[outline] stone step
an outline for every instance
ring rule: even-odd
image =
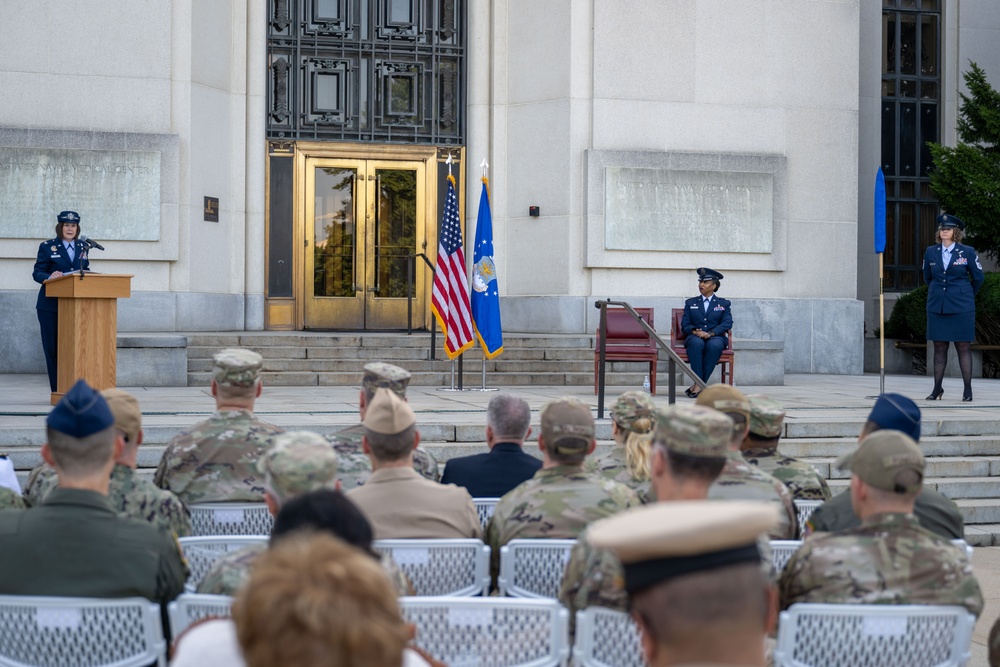
[[[946,436],[926,435],[921,437],[920,447],[926,457],[970,457],[995,455],[1000,452],[1000,437],[993,435],[952,435]],[[860,426],[853,436],[837,437],[785,437],[780,441],[779,448],[782,453],[798,458],[811,457],[839,457],[854,450],[857,446],[857,434],[860,430]],[[963,420],[970,430],[980,430],[982,427]],[[921,424],[927,432],[928,421]]]
[[[337,358],[321,359],[289,356],[280,358],[264,358],[263,373],[311,372],[320,373],[340,373],[361,376],[363,365],[355,358]],[[487,374],[563,373],[586,374],[593,380],[593,367],[590,361],[540,360],[517,361],[507,359],[500,361],[491,359],[486,362]],[[450,372],[450,360],[405,360],[405,368],[412,373]],[[648,374],[648,367],[642,364],[617,362],[609,365],[606,373],[616,373]],[[209,358],[188,360],[187,373],[210,373],[214,362]],[[466,359],[463,364],[467,375],[472,369],[481,374],[482,370],[482,360],[471,363]],[[393,359],[389,361],[397,362],[402,360]]]
[[[228,347],[259,347],[282,346],[317,347],[402,347],[429,348],[431,337],[428,332],[414,332],[411,336],[404,333],[373,333],[351,334],[320,332],[297,332],[284,334],[273,332],[248,332],[218,334],[200,333],[187,333],[188,346],[219,348]],[[525,334],[519,333],[504,335],[504,348],[576,348],[594,350],[594,337],[589,335]],[[439,350],[443,350],[443,336],[439,333],[436,340]]]
[[[406,366],[406,362],[431,360],[429,347],[352,347],[286,346],[251,346],[246,347],[264,356],[266,361],[286,359],[331,359],[354,360],[357,365],[360,360],[376,360],[397,361]],[[537,347],[505,347],[504,353],[491,361],[523,361],[544,360],[593,363],[593,350],[588,348],[583,349],[566,347],[547,348]],[[188,360],[209,360],[221,349],[216,346],[187,346]],[[478,347],[464,353],[466,363],[473,361],[481,362],[482,355]],[[436,361],[449,362],[442,350],[436,357]]]
[[[594,377],[591,369],[585,372],[545,372],[487,373],[486,386],[523,386],[530,385],[587,386],[593,384]],[[309,371],[263,372],[262,377],[265,385],[278,386],[360,386],[362,374],[361,369],[348,372],[315,372]],[[438,371],[415,372],[410,382],[411,386],[449,386],[451,382],[450,370],[446,366]],[[608,387],[642,389],[645,374],[640,372],[609,372],[605,378]],[[464,387],[477,387],[482,385],[481,368],[476,364],[465,364]],[[188,387],[209,386],[212,374],[207,371],[188,372]],[[660,393],[665,394],[665,387]]]
[[[990,477],[939,478],[929,477],[925,480],[925,486],[939,492],[957,502],[961,499],[991,499],[1000,498],[1000,478]],[[835,495],[847,489],[850,483],[849,479],[828,480],[829,486]]]

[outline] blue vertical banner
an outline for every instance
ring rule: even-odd
[[[473,275],[471,297],[472,317],[477,336],[486,358],[490,360],[503,352],[503,339],[496,268],[493,259],[494,254],[492,220],[488,186],[488,179],[484,176],[478,215],[473,258]]]
[[[874,253],[879,254],[884,253],[886,245],[886,194],[884,176],[881,168],[879,168],[876,177],[874,193]]]

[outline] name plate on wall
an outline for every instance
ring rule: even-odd
[[[632,168],[607,166],[605,170],[605,248],[611,250],[687,251],[742,253],[772,253],[774,178],[772,173],[726,171],[699,171],[662,168]]]
[[[80,214],[82,234],[101,240],[157,241],[160,237],[160,215],[161,153],[154,151],[130,151],[0,147],[0,238],[49,238],[53,236],[56,216],[61,210],[73,210]]]

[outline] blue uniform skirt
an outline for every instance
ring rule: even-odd
[[[975,311],[951,314],[927,313],[927,329],[926,336],[928,340],[941,341],[973,342],[975,338]]]

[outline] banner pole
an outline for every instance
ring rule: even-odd
[[[883,282],[884,284],[884,268],[883,253],[879,253],[879,288],[880,292],[879,296],[880,348],[880,394],[885,394],[885,348],[884,350],[885,338],[884,297]]]

